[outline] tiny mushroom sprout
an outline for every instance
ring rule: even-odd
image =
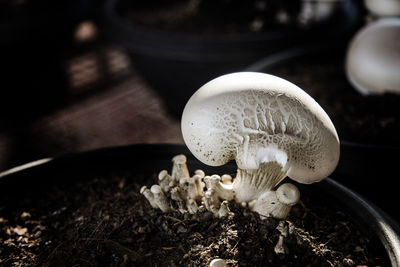
[[[140,191],[149,201],[151,205],[164,211],[177,210],[183,213],[192,213],[208,210],[218,217],[230,216],[229,201],[234,201],[260,214],[262,218],[271,217],[283,219],[287,216],[292,206],[299,202],[300,194],[296,186],[290,183],[281,183],[286,176],[300,183],[307,184],[320,181],[331,173],[336,167],[339,157],[339,140],[334,126],[329,117],[314,99],[297,86],[281,78],[268,74],[252,72],[239,72],[221,76],[205,84],[192,96],[186,105],[182,117],[181,126],[184,140],[189,149],[196,158],[207,165],[216,166],[223,165],[234,159],[238,167],[235,179],[228,175],[206,175],[202,170],[197,170],[190,176],[184,155],[174,156],[171,176],[164,170],[159,173],[159,185],[153,185],[151,190],[144,186]]]
[[[329,175],[336,167],[339,157],[339,140],[334,126],[329,117],[314,99],[297,86],[281,78],[263,73],[247,72],[238,72],[219,77],[202,86],[190,99],[186,105],[182,117],[181,125],[184,141],[196,158],[207,165],[220,166],[234,159],[238,166],[237,175],[232,184],[227,185],[220,183],[215,187],[225,195],[230,196],[240,203],[246,204],[263,216],[275,215],[283,219],[287,214],[289,208],[299,200],[299,192],[294,185],[280,185],[277,191],[273,191],[286,176],[298,182],[307,184],[319,181]]]

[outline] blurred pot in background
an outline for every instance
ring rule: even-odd
[[[179,118],[185,104],[194,91],[207,81],[222,74],[240,70],[261,57],[286,48],[294,47],[300,44],[317,42],[321,40],[341,40],[346,41],[359,26],[361,12],[355,1],[321,1],[234,1],[178,0],[166,3],[162,1],[152,1],[147,4],[121,0],[107,0],[105,7],[105,28],[110,39],[125,47],[132,58],[134,64],[152,86],[163,98],[166,106],[172,115]]]

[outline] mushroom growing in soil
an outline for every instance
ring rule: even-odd
[[[346,73],[349,80],[355,88],[364,95],[374,94],[379,95],[387,92],[400,94],[400,17],[387,18],[380,19],[367,25],[367,26],[358,32],[351,42],[348,49],[346,59]]]
[[[293,84],[278,77],[261,73],[241,72],[221,76],[202,86],[189,100],[184,110],[181,123],[183,136],[186,144],[195,157],[207,165],[220,166],[232,160],[236,161],[238,168],[235,179],[228,175],[208,175],[197,169],[191,177],[183,154],[172,158],[173,166],[170,176],[166,170],[159,172],[159,184],[150,188],[142,187],[141,192],[149,201],[152,206],[165,212],[173,210],[193,214],[202,211],[208,210],[218,217],[230,216],[229,201],[233,200],[260,214],[263,219],[270,216],[280,219],[285,218],[293,205],[299,201],[300,193],[296,186],[290,183],[280,183],[287,176],[298,182],[307,184],[319,181],[329,175],[336,167],[339,157],[339,140],[335,129],[329,117],[313,99],[301,89]]]
[[[339,140],[334,126],[329,117],[316,101],[297,86],[281,78],[267,74],[250,72],[239,72],[225,75],[217,78],[204,85],[190,98],[184,110],[181,123],[183,137],[186,144],[196,158],[207,165],[218,166],[225,164],[231,160],[235,160],[238,167],[237,175],[231,184],[227,184],[217,181],[210,183],[214,192],[223,199],[233,199],[264,216],[286,217],[292,205],[296,204],[299,199],[299,190],[292,184],[279,185],[286,176],[298,182],[307,184],[320,181],[331,173],[336,167],[339,157]]]

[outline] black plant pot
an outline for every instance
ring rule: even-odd
[[[330,40],[347,40],[358,26],[360,15],[358,10],[353,1],[346,1],[341,10],[341,16],[336,23],[327,28],[309,29],[302,30],[291,28],[276,29],[258,33],[239,33],[232,35],[225,34],[215,35],[168,32],[136,24],[120,14],[121,5],[126,2],[119,0],[107,0],[105,7],[105,17],[106,23],[105,27],[110,39],[125,47],[137,68],[164,100],[165,105],[169,112],[177,118],[180,118],[185,104],[192,94],[201,86],[208,81],[222,74],[238,71],[259,58],[280,50],[301,44],[314,42],[321,39]],[[221,16],[225,13],[221,11]]]
[[[87,179],[93,179],[105,172],[109,172],[125,170],[139,174],[151,175],[162,169],[170,169],[171,159],[174,155],[184,153],[188,158],[188,166],[191,170],[200,168],[209,173],[235,173],[236,167],[232,162],[224,166],[218,167],[210,167],[200,163],[192,156],[187,148],[182,145],[133,145],[131,146],[109,148],[74,154],[70,154],[60,158],[43,160],[12,169],[0,174],[0,202],[3,212],[11,208],[16,203],[21,204],[19,200],[21,195],[35,196],[44,190],[51,190],[55,185],[62,186],[67,183],[77,182],[76,173],[80,173],[79,177],[87,177]],[[299,185],[301,192],[307,192],[310,196],[321,197],[327,206],[336,207],[343,211],[348,213],[352,221],[370,238],[371,242],[377,242],[383,245],[391,262],[392,266],[400,266],[400,230],[398,224],[378,208],[351,190],[329,178],[319,183],[304,186]]]
[[[341,140],[341,153],[339,163],[335,171],[331,177],[365,196],[391,215],[398,220],[400,219],[397,206],[399,200],[396,186],[393,186],[397,179],[398,175],[398,170],[397,166],[400,152],[400,146],[396,145],[395,146],[374,144],[363,141],[359,141],[355,139],[347,140],[341,136],[339,131],[339,137]],[[245,69],[249,71],[263,72],[279,76],[284,75],[293,75],[294,70],[290,70],[282,73],[282,69],[289,69],[296,63],[309,61],[322,62],[323,66],[339,69],[338,74],[332,75],[328,77],[325,83],[336,83],[340,79],[339,85],[355,91],[348,82],[344,70],[344,56],[346,52],[346,46],[341,44],[324,43],[319,45],[305,46],[280,52],[257,61]],[[318,74],[306,76],[310,79],[307,84],[314,86],[322,80],[318,78]],[[340,117],[336,116],[337,123],[341,123],[343,128],[343,123]],[[332,103],[341,99],[333,98],[329,99]],[[298,84],[296,84],[306,90],[310,89]],[[295,75],[306,75],[308,73],[299,73]],[[304,70],[309,73],[316,70]],[[328,115],[333,116],[327,111]],[[374,108],[372,104],[370,109]]]

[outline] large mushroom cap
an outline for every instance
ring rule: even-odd
[[[192,153],[203,163],[214,166],[222,165],[231,160],[235,160],[239,168],[249,170],[258,168],[261,162],[270,161],[276,161],[282,165],[290,178],[302,183],[311,183],[321,180],[331,173],[337,165],[339,157],[339,141],[335,128],[328,116],[315,100],[294,84],[278,77],[262,73],[246,72],[240,72],[225,75],[212,80],[200,88],[190,99],[186,105],[183,114],[181,123],[183,136],[186,144]]]
[[[387,92],[400,93],[400,18],[388,18],[381,19],[368,25],[358,33],[351,42],[347,52],[346,63],[346,72],[349,79],[356,89],[363,94],[381,94]]]

